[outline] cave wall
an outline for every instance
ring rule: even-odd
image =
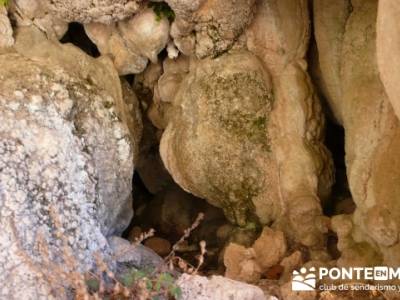
[[[343,266],[386,265],[395,266],[400,263],[400,170],[399,28],[400,3],[388,0],[238,0],[173,0],[159,1],[121,0],[117,1],[11,0],[4,6],[0,1],[0,115],[5,125],[0,125],[1,146],[0,162],[7,166],[14,148],[9,146],[18,139],[21,153],[37,153],[38,159],[54,159],[44,141],[32,139],[31,135],[47,133],[50,125],[40,121],[52,115],[55,126],[49,133],[72,140],[67,145],[51,144],[58,154],[67,148],[85,161],[85,168],[66,157],[50,164],[52,172],[65,175],[65,182],[82,182],[61,195],[50,188],[49,178],[34,172],[25,165],[22,169],[42,187],[43,194],[28,193],[25,198],[14,194],[23,184],[18,175],[0,168],[0,213],[16,215],[29,203],[65,204],[75,196],[83,207],[94,207],[83,219],[81,228],[90,228],[98,233],[96,246],[82,246],[85,255],[95,248],[109,251],[106,240],[126,229],[133,215],[131,193],[134,168],[144,192],[134,192],[133,206],[137,209],[135,225],[158,226],[168,234],[182,232],[196,213],[203,209],[209,212],[214,234],[202,234],[215,240],[222,237],[216,251],[220,263],[225,264],[227,276],[246,281],[258,280],[277,264],[287,273],[307,261]],[[329,239],[333,235],[337,240],[337,255],[333,255]],[[36,221],[19,230],[37,230],[42,224]],[[13,158],[18,166],[30,160],[22,154]],[[264,247],[275,254],[272,259],[256,252]],[[34,247],[22,237],[30,256],[36,253]],[[12,228],[6,223],[4,239],[13,236]],[[34,214],[35,218],[50,214],[47,208]],[[326,124],[332,128],[342,128],[326,135]],[[19,264],[19,259],[13,258],[8,270]],[[32,93],[39,94],[47,100],[41,103]],[[0,250],[0,261],[10,254]],[[33,118],[35,127],[25,123]],[[82,261],[89,265],[90,258],[83,257]],[[16,66],[25,66],[21,75]],[[13,201],[21,202],[21,206],[12,206]],[[26,279],[21,275],[13,284]],[[35,114],[38,106],[43,116]],[[344,135],[344,149],[339,149]],[[246,273],[249,264],[254,272]]]

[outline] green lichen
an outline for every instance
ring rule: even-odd
[[[103,105],[106,109],[109,109],[114,106],[114,103],[110,101],[105,101],[104,100]]]
[[[260,74],[253,72],[237,73],[228,77],[224,77],[214,74],[205,82],[202,83],[202,88],[205,90],[215,117],[219,120],[219,125],[233,135],[241,139],[246,139],[257,145],[261,145],[264,150],[270,151],[267,126],[269,113],[271,111],[273,99],[271,94],[265,86],[263,79]]]
[[[226,154],[226,151],[216,149],[209,154],[215,159],[209,161],[206,170],[206,178],[208,183],[209,195],[220,203],[225,215],[230,222],[241,227],[246,227],[249,222],[258,223],[258,219],[255,214],[255,208],[252,200],[259,195],[262,189],[263,179],[263,174],[258,168],[257,163],[252,159],[250,154],[244,152],[239,156],[231,156]]]
[[[264,181],[264,174],[254,156],[261,152],[270,152],[270,141],[268,135],[268,122],[270,113],[272,109],[273,99],[271,91],[266,87],[262,74],[256,71],[248,71],[225,75],[217,73],[211,74],[199,82],[202,97],[208,110],[207,122],[220,133],[221,138],[213,142],[208,151],[208,155],[214,158],[207,161],[206,171],[209,198],[213,199],[220,204],[226,216],[230,222],[244,228],[250,223],[259,224],[258,218],[255,214],[255,207],[253,202],[262,192]],[[237,146],[234,151],[226,150],[230,140]]]
[[[156,19],[157,21],[161,21],[162,18],[167,18],[170,22],[174,21],[175,17],[175,13],[174,12],[167,3],[163,2],[150,2],[148,5],[149,7],[153,9],[153,10],[156,15]]]

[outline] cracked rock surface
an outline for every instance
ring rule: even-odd
[[[32,48],[27,56],[17,52],[24,49],[25,37],[22,31],[17,37],[16,46],[17,51],[0,54],[0,112],[2,119],[0,126],[0,243],[0,299],[50,299],[55,286],[50,286],[41,272],[48,272],[44,256],[40,249],[40,241],[48,243],[49,259],[63,263],[63,246],[68,245],[79,264],[80,272],[92,267],[94,251],[109,256],[109,248],[106,238],[113,234],[120,234],[128,224],[132,215],[130,195],[135,147],[140,133],[140,127],[131,124],[131,129],[139,132],[131,132],[122,110],[129,110],[122,97],[122,91],[118,92],[119,80],[110,62],[91,59],[73,46],[62,46],[40,38],[41,34],[36,33],[37,49]],[[72,57],[80,59],[81,66],[67,64]],[[88,70],[92,67],[98,71],[84,74],[82,70]],[[61,49],[65,57],[53,55]],[[100,83],[110,79],[109,86]],[[100,75],[108,72],[107,79]],[[31,31],[28,36],[36,36]]]
[[[194,1],[190,0],[167,0],[167,2],[176,14],[176,18],[171,28],[171,34],[175,44],[181,52],[188,56],[194,55],[200,58],[211,56],[215,57],[231,49],[252,19],[255,0],[242,0],[236,1],[224,0],[220,1],[210,0],[198,0]]]

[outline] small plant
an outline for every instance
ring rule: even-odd
[[[0,7],[3,6],[7,6],[9,1],[10,0],[0,0]]]
[[[149,5],[149,7],[153,9],[153,10],[156,15],[156,20],[159,21],[164,17],[168,19],[170,22],[174,21],[175,17],[175,13],[174,12],[167,3],[163,2],[150,2]]]
[[[159,267],[146,270],[131,268],[116,275],[109,267],[100,253],[94,253],[93,258],[97,267],[85,273],[79,272],[79,262],[74,255],[73,250],[69,245],[66,237],[63,233],[59,214],[53,206],[50,210],[50,217],[55,228],[55,236],[61,243],[61,250],[58,256],[61,260],[54,261],[50,252],[49,245],[43,235],[39,234],[36,243],[42,259],[40,263],[34,262],[17,241],[17,254],[28,264],[45,278],[56,293],[64,294],[72,292],[75,300],[115,300],[174,299],[180,299],[182,292],[176,281],[176,277],[180,273],[175,271],[175,267],[188,274],[197,274],[204,261],[204,257],[207,251],[205,241],[199,242],[200,250],[196,265],[192,265],[176,255],[179,246],[190,236],[191,232],[197,228],[204,217],[202,213],[198,215],[191,227],[186,229],[183,236],[174,244],[170,253]],[[133,244],[139,244],[155,234],[153,228],[150,231],[141,235]],[[10,224],[16,241],[20,239],[12,216]]]
[[[88,274],[86,280],[86,284],[88,291],[86,295],[90,298],[99,299],[158,299],[162,298],[173,299],[178,299],[181,295],[181,290],[175,283],[176,279],[169,272],[163,272],[155,273],[151,270],[140,270],[132,268],[123,274],[117,275],[114,274],[105,268],[103,272],[107,278],[113,282],[111,285],[105,283],[106,281],[102,275]]]

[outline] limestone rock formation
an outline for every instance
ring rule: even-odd
[[[253,11],[255,0],[241,0],[237,1],[225,0],[220,1],[208,0],[167,0],[167,2],[174,11],[176,15],[176,19],[172,25],[171,32],[174,42],[180,51],[186,55],[195,55],[199,58],[203,58],[209,56],[217,56],[229,50],[239,38],[251,20],[253,15]]]
[[[48,6],[52,13],[61,19],[70,22],[79,22],[84,24],[87,23],[96,22],[108,24],[114,22],[122,20],[133,15],[139,10],[142,0],[92,0],[88,1],[74,0],[44,0],[45,5]]]
[[[161,62],[160,61],[155,64],[149,64],[143,73],[136,75],[133,84],[133,88],[140,99],[144,117],[143,118],[143,137],[140,146],[140,153],[138,162],[135,167],[148,191],[154,195],[173,183],[173,181],[163,164],[159,152],[159,148],[160,130],[156,128],[148,118],[150,107],[154,104],[153,100],[154,88],[163,71]]]
[[[398,84],[400,77],[400,26],[398,22],[400,15],[400,5],[397,1],[383,0],[378,2],[377,33],[376,39],[377,53],[377,60],[379,69],[380,77],[385,88],[385,90],[398,118],[400,118],[400,85]]]
[[[13,33],[11,26],[10,21],[8,17],[6,8],[4,6],[0,6],[0,48],[12,46],[14,42]]]
[[[85,272],[103,266],[95,258],[98,252],[112,271],[131,272],[153,266],[162,273],[174,263],[187,270],[187,266],[175,253],[192,264],[201,241],[200,265],[207,272],[224,272],[226,277],[208,277],[171,273],[182,290],[182,299],[267,299],[272,293],[284,299],[311,299],[329,297],[329,293],[293,291],[290,282],[293,270],[302,266],[358,266],[377,265],[398,266],[400,262],[400,70],[400,4],[394,0],[16,0],[0,1],[0,299],[67,299],[72,297],[67,275],[54,282],[50,275],[55,268],[83,278]],[[167,264],[153,251],[119,237],[124,231],[133,242],[137,238],[161,255],[175,254]],[[266,295],[257,287],[232,281],[237,280],[262,286],[272,279],[274,292]],[[192,223],[200,212],[205,213],[202,224]],[[152,227],[157,234],[150,237],[145,234]],[[70,42],[98,58],[91,58],[78,48]],[[326,137],[324,113],[329,118]],[[335,171],[328,147],[334,152]],[[333,195],[334,173],[338,176]],[[172,246],[183,235],[187,239]],[[134,219],[132,203],[137,211]]]
[[[342,98],[340,66],[342,50],[342,45],[341,41],[345,31],[346,21],[350,13],[350,2],[347,0],[340,0],[336,1],[314,1],[314,10],[317,12],[314,16],[315,27],[314,34],[317,41],[317,48],[326,51],[326,55],[318,55],[319,67],[324,74],[320,78],[319,87],[329,102],[329,106],[333,112],[334,116],[339,123],[343,122],[341,102]],[[323,24],[323,26],[318,25]]]
[[[18,26],[22,27],[25,26],[34,26],[45,32],[48,37],[54,39],[61,39],[66,32],[68,28],[68,22],[54,15],[44,1],[36,0],[17,0],[13,1],[10,1],[9,7],[10,13]]]
[[[283,232],[273,230],[265,226],[261,234],[251,247],[247,248],[243,246],[234,243],[230,243],[226,248],[224,252],[224,264],[226,268],[225,276],[237,280],[244,281],[250,283],[257,283],[260,279],[262,275],[266,273],[268,269],[279,264],[286,254],[287,248],[287,244]]]
[[[259,238],[254,242],[253,247],[256,254],[256,259],[261,268],[265,270],[279,263],[285,255],[287,250],[287,246],[285,238],[283,232],[279,231],[275,231],[265,226]],[[267,252],[266,249],[270,249]]]
[[[226,268],[225,276],[232,279],[249,283],[256,283],[260,280],[263,271],[256,261],[256,254],[253,248],[247,248],[243,246],[234,243],[230,243],[226,248],[224,252],[224,264]]]
[[[130,197],[134,150],[140,130],[125,117],[129,109],[124,101],[118,77],[110,61],[105,59],[93,60],[71,45],[62,46],[43,37],[41,32],[21,29],[17,34],[15,51],[0,54],[0,138],[0,240],[2,246],[0,252],[0,299],[47,299],[60,288],[48,285],[46,274],[51,276],[52,268],[46,264],[45,252],[54,263],[64,264],[66,246],[78,262],[77,268],[80,272],[92,267],[94,252],[98,251],[107,257],[110,250],[105,238],[113,234],[120,234],[129,223],[132,216],[131,201]],[[72,266],[64,265],[65,271]],[[43,243],[48,247],[44,253]]]
[[[163,61],[163,73],[157,81],[153,89],[154,94],[149,108],[147,114],[154,126],[162,130],[166,128],[172,115],[174,112],[172,108],[175,97],[183,80],[189,71],[189,67],[190,61],[188,57],[181,55],[177,60],[167,59]]]
[[[400,149],[400,126],[381,81],[378,69],[376,46],[377,39],[376,28],[378,1],[374,0],[360,1],[361,0],[340,1],[333,5],[326,5],[326,1],[318,1],[314,3],[315,26],[321,73],[324,82],[335,82],[332,86],[333,93],[326,94],[327,99],[340,115],[345,132],[347,177],[356,208],[354,215],[346,218],[335,217],[333,225],[339,236],[339,248],[343,254],[337,263],[345,265],[381,263],[391,265],[398,265],[400,258],[398,254],[399,244],[399,222],[400,210],[398,204],[400,200],[399,186],[400,178],[398,153]],[[331,95],[341,95],[337,98],[332,98]],[[389,89],[388,96],[393,93]]]
[[[169,21],[165,17],[159,20],[154,11],[150,7],[140,11],[135,15],[128,19],[116,23],[108,24],[104,24],[96,22],[85,24],[85,30],[89,37],[97,46],[101,54],[111,56],[117,69],[121,75],[141,73],[145,68],[149,59],[155,64],[157,61],[157,56],[167,45],[169,38]]]
[[[310,32],[308,12],[308,2],[304,0],[281,0],[277,1],[259,1],[256,8],[257,12],[252,23],[246,32],[248,49],[260,58],[271,75],[274,97],[274,107],[271,115],[269,129],[272,152],[274,156],[279,199],[283,221],[282,228],[293,238],[308,246],[320,244],[326,225],[322,214],[320,201],[326,199],[329,195],[333,180],[333,168],[330,155],[323,143],[325,123],[318,97],[315,93],[307,71],[307,63],[305,59]]]
[[[157,63],[157,56],[166,46],[169,39],[169,30],[170,28],[168,19],[164,17],[158,17],[152,8],[146,8],[128,20],[120,22],[118,25],[122,36],[130,48],[134,49],[141,55],[149,59],[153,63]]]
[[[274,222],[276,227],[283,229],[289,239],[310,246],[321,247],[326,226],[322,213],[320,198],[327,198],[332,184],[332,167],[330,157],[322,142],[323,138],[324,119],[310,80],[304,58],[307,47],[309,28],[307,1],[259,1],[253,22],[246,32],[247,46],[254,54],[244,50],[233,50],[218,57],[199,60],[191,58],[187,75],[182,80],[168,81],[173,83],[165,94],[172,106],[167,119],[168,125],[162,137],[160,149],[163,161],[176,182],[186,190],[223,209],[228,219],[233,223],[243,227]],[[161,88],[160,79],[158,88],[162,96]]]
[[[269,180],[266,169],[269,161],[269,142],[267,134],[267,124],[273,101],[269,77],[258,60],[248,52],[241,53],[227,54],[215,59],[207,59],[200,61],[191,61],[191,69],[183,81],[174,99],[174,111],[162,138],[160,148],[162,159],[176,182],[184,188],[197,196],[206,199],[212,204],[223,208],[227,217],[231,222],[244,226],[250,222],[255,211],[254,205],[259,208],[269,201],[265,195],[268,191],[263,183]]]

